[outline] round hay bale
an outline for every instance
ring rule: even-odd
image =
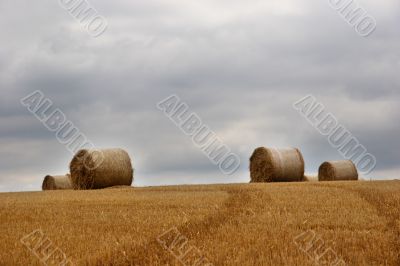
[[[318,175],[316,174],[304,174],[303,181],[306,182],[317,182],[318,180]]]
[[[332,161],[324,162],[319,168],[319,172],[318,177],[319,181],[329,181],[354,180],[358,180],[358,174],[357,169],[353,162],[350,160],[344,160],[340,161]]]
[[[304,161],[301,153],[297,148],[283,149],[276,149],[260,147],[255,150],[250,158],[250,170],[251,182],[285,182],[302,181],[304,174]]]
[[[78,151],[71,161],[70,166],[71,179],[73,184],[74,189],[98,189],[115,186],[131,186],[133,179],[133,170],[130,157],[127,152],[121,149],[110,149],[94,150],[83,149]]]
[[[58,190],[73,189],[73,187],[71,179],[69,174],[65,174],[67,175],[61,175],[55,176],[47,175],[44,179],[42,185],[42,190]]]
[[[130,190],[135,188],[131,186],[111,186],[113,187],[108,187],[103,189],[110,190]]]

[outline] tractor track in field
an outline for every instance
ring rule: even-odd
[[[231,237],[236,231],[240,234],[239,230],[234,229],[252,222],[252,215],[258,216],[268,208],[268,202],[275,202],[266,186],[257,188],[251,185],[244,187],[222,187],[214,191],[227,193],[227,197],[218,204],[217,208],[210,206],[210,211],[205,213],[204,218],[191,218],[189,215],[183,223],[169,224],[181,236],[188,240],[187,246],[198,248],[200,255],[211,259],[206,261],[215,265],[222,265],[227,261],[223,256],[214,253],[213,248],[218,249],[218,246],[210,248],[209,243],[214,243],[213,239],[222,237],[221,233],[228,229]],[[331,183],[327,184],[321,183],[312,186],[333,190],[337,189],[339,194],[343,191],[352,195],[351,199],[357,199],[368,204],[367,209],[371,208],[382,221],[381,228],[386,238],[385,243],[390,244],[389,256],[382,257],[375,253],[371,256],[378,258],[382,265],[400,265],[400,212],[396,211],[400,209],[397,196],[390,194],[389,190],[379,186],[373,187],[360,184],[354,186],[344,183]],[[159,236],[169,231],[166,224],[165,231],[156,232],[142,244],[127,241],[122,244],[119,249],[109,253],[106,258],[100,257],[91,258],[91,264],[102,265],[184,265],[175,257],[174,253],[159,241]],[[183,243],[180,242],[174,246],[175,253]],[[206,266],[205,262],[198,266]],[[258,213],[251,213],[254,209]]]
[[[396,249],[394,253],[398,254],[396,260],[395,265],[400,265],[400,208],[398,212],[393,212],[387,211],[395,208],[395,200],[387,201],[388,205],[384,204],[385,198],[379,190],[372,188],[368,187],[368,189],[360,187],[359,188],[355,188],[344,185],[336,185],[314,184],[317,186],[327,188],[335,188],[347,191],[355,194],[375,209],[379,217],[381,217],[386,220],[386,229],[393,236],[391,241]]]
[[[189,220],[185,223],[176,227],[177,231],[183,236],[187,238],[190,244],[196,247],[195,243],[205,239],[217,231],[221,227],[229,223],[236,223],[244,219],[251,219],[251,215],[255,215],[251,207],[262,203],[254,202],[262,196],[264,198],[268,197],[267,191],[246,189],[233,187],[231,188],[224,188],[220,191],[226,191],[229,195],[228,199],[214,212],[202,220]],[[152,240],[141,246],[136,249],[134,254],[129,254],[124,258],[119,254],[111,254],[112,261],[118,261],[117,265],[154,265],[154,263],[162,265],[182,265],[173,255],[158,242],[157,235]],[[148,254],[148,250],[155,251],[144,262],[142,254]],[[203,254],[207,259],[207,254]],[[159,232],[160,236],[163,232]]]

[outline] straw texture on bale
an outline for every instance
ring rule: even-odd
[[[255,150],[250,158],[250,170],[251,182],[285,182],[302,181],[304,176],[304,161],[301,153],[297,148],[283,149],[275,149],[260,147]]]
[[[73,184],[74,189],[98,189],[115,186],[131,186],[133,179],[133,170],[130,157],[127,152],[121,149],[111,149],[93,150],[83,149],[78,151],[71,161],[70,166],[71,179]]]
[[[47,175],[44,179],[42,185],[42,190],[58,190],[73,189],[73,187],[71,179],[69,174],[65,175],[61,175],[55,176]]]
[[[354,180],[358,180],[358,174],[357,169],[353,162],[350,160],[344,160],[340,161],[331,161],[325,162],[320,166],[319,171],[318,177],[319,181],[337,181]]]

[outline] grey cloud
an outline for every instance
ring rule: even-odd
[[[133,157],[136,171],[135,184],[144,185],[207,182],[248,182],[248,158],[255,147],[263,145],[276,146],[296,146],[301,148],[307,161],[307,171],[315,171],[322,158],[340,159],[338,153],[292,107],[293,102],[306,95],[312,93],[378,158],[378,173],[398,168],[399,144],[397,138],[400,128],[395,122],[399,97],[399,37],[397,33],[400,9],[396,1],[381,3],[362,1],[368,11],[376,17],[378,24],[377,30],[368,38],[360,37],[329,5],[328,1],[316,3],[309,1],[283,1],[278,5],[271,2],[216,1],[191,2],[154,0],[150,1],[95,1],[91,4],[108,20],[109,29],[97,39],[92,39],[72,16],[53,1],[44,1],[40,5],[29,2],[4,1],[0,3],[0,28],[4,33],[0,50],[0,142],[30,146],[30,153],[18,155],[19,150],[13,151],[13,157],[6,157],[10,150],[3,148],[0,175],[1,190],[37,187],[40,181],[25,178],[29,173],[39,177],[49,171],[64,172],[71,156],[47,129],[19,103],[19,99],[35,90],[41,90],[91,140],[100,147],[119,146],[128,150]],[[156,108],[156,103],[171,94],[177,94],[232,150],[240,155],[242,164],[236,176],[225,177],[219,171],[163,113]],[[6,184],[5,177],[11,175],[22,179],[15,185]],[[51,168],[46,159],[52,152]],[[376,107],[378,114],[371,112]]]

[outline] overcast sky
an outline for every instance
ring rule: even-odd
[[[135,170],[134,186],[174,184],[249,182],[248,159],[257,146],[300,147],[306,162],[306,172],[315,173],[322,161],[342,159],[340,153],[292,107],[294,102],[309,94],[313,95],[377,158],[377,167],[367,178],[380,179],[400,178],[399,104],[400,96],[400,2],[396,0],[375,1],[369,0],[358,0],[357,3],[376,19],[377,28],[369,37],[362,37],[330,6],[329,1],[295,0],[251,1],[221,0],[190,1],[170,0],[129,1],[125,0],[90,0],[90,4],[107,20],[108,27],[102,35],[94,39],[76,19],[55,0],[30,1],[26,0],[0,0],[0,92],[0,191],[40,190],[43,177],[48,174],[66,174],[72,155],[41,122],[20,103],[20,99],[36,90],[40,90],[98,147],[120,147],[126,149],[132,157]],[[193,144],[191,140],[156,107],[157,103],[172,94],[176,94],[203,120],[232,151],[241,157],[241,166],[233,176],[226,176]]]

